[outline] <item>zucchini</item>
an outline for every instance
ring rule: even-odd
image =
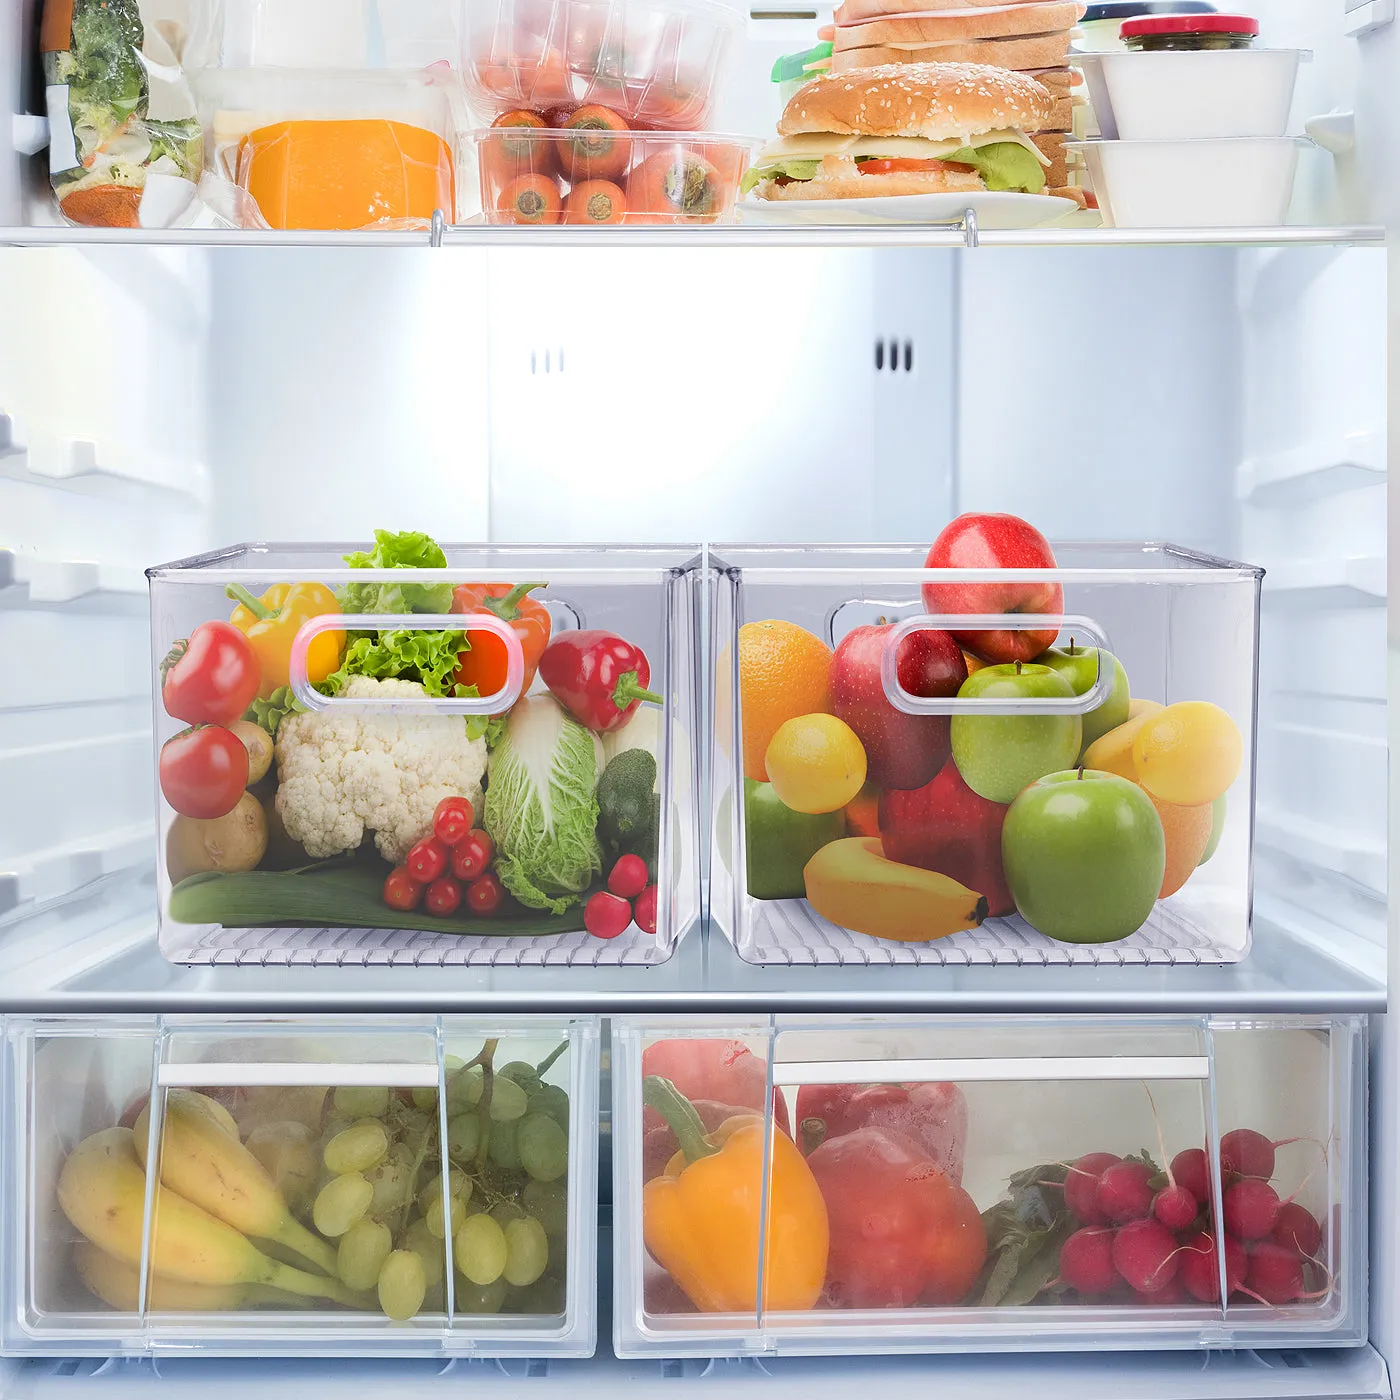
[[[634,854],[644,859],[654,880],[659,836],[660,799],[655,790],[657,767],[655,756],[643,749],[629,749],[619,753],[608,765],[598,783],[597,796],[599,815],[597,832],[604,854],[604,865],[609,868],[621,855]]]

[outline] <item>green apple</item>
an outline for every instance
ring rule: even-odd
[[[1210,835],[1204,852],[1198,864],[1198,868],[1208,862],[1217,851],[1223,834],[1226,817],[1226,794],[1221,794],[1212,803],[1212,825]]]
[[[1060,941],[1079,944],[1104,943],[1125,939],[1140,928],[1153,909],[1163,882],[1166,854],[1163,827],[1150,798],[1139,786],[1114,774],[1079,769],[1047,775],[1024,790],[1010,806],[1002,830],[1003,871],[1020,915],[1038,931]]]
[[[1049,666],[1065,678],[1076,695],[1084,695],[1092,691],[1098,681],[1100,664],[1113,666],[1113,684],[1110,696],[1100,706],[1082,715],[1084,751],[1102,735],[1126,722],[1129,717],[1130,694],[1128,677],[1120,662],[1111,652],[1091,647],[1079,647],[1071,637],[1070,645],[1065,649],[1051,648],[1037,658],[1037,664]]]
[[[744,797],[747,879],[747,894],[756,899],[804,898],[805,894],[804,867],[819,848],[846,836],[844,808],[822,815],[807,815],[788,808],[778,797],[771,784],[744,779]]]
[[[968,788],[989,801],[1008,804],[1034,780],[1075,764],[1082,746],[1082,723],[1079,715],[1034,714],[1020,715],[954,714],[951,723],[951,748],[957,768]],[[1074,693],[1068,681],[1046,665],[1015,663],[980,668],[961,685],[958,699],[1030,700],[1072,698]]]

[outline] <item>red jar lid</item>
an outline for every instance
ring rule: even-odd
[[[1124,20],[1120,27],[1120,37],[1124,39],[1143,36],[1220,33],[1258,35],[1261,27],[1256,19],[1241,15],[1211,14],[1179,14],[1171,15],[1145,16]]]

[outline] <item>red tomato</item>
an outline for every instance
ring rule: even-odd
[[[483,916],[494,914],[501,907],[505,897],[504,889],[499,880],[493,873],[487,872],[471,882],[467,888],[466,901],[469,909],[472,913]]]
[[[382,895],[384,903],[393,909],[402,912],[409,912],[416,908],[423,897],[425,886],[413,878],[405,866],[398,866],[386,878]]]
[[[231,623],[215,620],[196,627],[187,641],[177,642],[163,664],[162,698],[167,714],[191,724],[229,725],[243,716],[257,697],[262,678],[261,665],[247,636]]]
[[[807,1159],[826,1202],[831,1230],[825,1299],[834,1306],[850,1308],[909,1307],[932,1289],[956,1303],[967,1292],[986,1258],[987,1241],[980,1215],[962,1204],[968,1197],[909,1144],[877,1129],[867,1128],[826,1142]]]
[[[459,843],[471,831],[475,813],[471,802],[463,797],[448,797],[439,802],[434,815],[434,834],[441,843],[450,847]]]
[[[860,174],[919,173],[931,173],[946,169],[966,170],[973,168],[933,159],[886,158],[865,160],[858,162],[857,168]]]
[[[433,838],[425,838],[417,843],[409,852],[405,862],[405,867],[413,878],[424,884],[428,884],[440,877],[447,868],[449,851],[444,844]]]
[[[207,820],[224,816],[236,806],[248,783],[248,752],[240,739],[228,730],[212,724],[186,730],[167,741],[162,748],[159,761],[159,781],[165,799],[176,812],[188,817]]]
[[[738,1040],[702,1039],[660,1040],[647,1047],[642,1056],[642,1076],[657,1075],[671,1081],[682,1095],[689,1100],[703,1099],[732,1106],[747,1112],[762,1112],[767,1084],[767,1062]],[[785,1101],[776,1085],[773,1090],[773,1105],[778,1123],[784,1132],[789,1132],[789,1118]],[[664,1121],[656,1110],[646,1109],[645,1124],[650,1128]]]
[[[445,876],[436,879],[426,886],[425,895],[425,905],[428,912],[436,916],[445,917],[456,913],[462,902],[462,893],[460,885],[453,879]]]
[[[451,849],[452,873],[457,879],[470,882],[485,874],[490,866],[495,854],[494,842],[488,833],[478,828],[471,831]]]

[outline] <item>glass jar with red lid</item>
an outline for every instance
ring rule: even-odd
[[[1220,51],[1252,48],[1260,29],[1258,20],[1242,15],[1212,14],[1145,15],[1123,21],[1119,35],[1129,50],[1144,52]]]

